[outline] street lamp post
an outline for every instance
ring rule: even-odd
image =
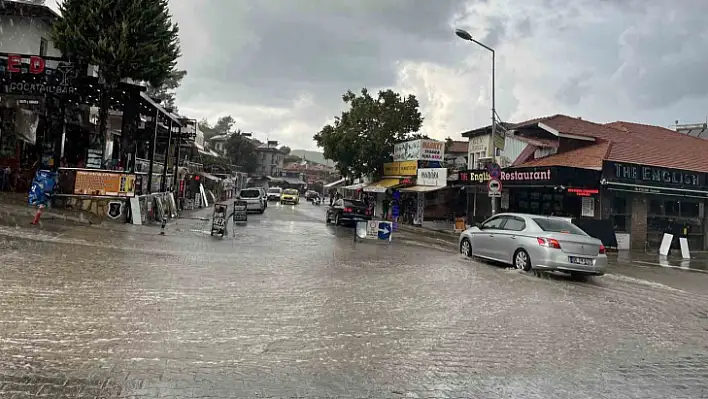
[[[491,76],[492,80],[491,107],[492,120],[490,142],[489,147],[491,150],[492,163],[496,163],[496,150],[495,146],[496,130],[496,120],[495,97],[495,50],[488,46],[474,39],[470,33],[462,29],[456,29],[455,32],[457,36],[464,40],[472,42],[491,52],[492,58],[492,72]],[[497,210],[495,197],[491,197],[492,214],[496,214]]]

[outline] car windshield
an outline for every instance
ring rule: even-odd
[[[581,229],[569,222],[564,220],[559,219],[545,218],[533,218],[533,220],[543,231],[560,233],[573,234],[587,236],[587,234]]]
[[[363,201],[355,200],[351,200],[347,199],[345,200],[344,201],[344,205],[350,207],[365,207],[365,203]]]
[[[268,193],[280,193],[282,190],[279,188],[270,188],[268,191]]]
[[[295,189],[286,189],[285,191],[284,189],[284,194],[293,195],[299,194],[297,193],[299,192]]]
[[[260,195],[260,191],[256,189],[250,189],[248,190],[242,190],[240,193],[240,197],[245,198],[258,198]]]

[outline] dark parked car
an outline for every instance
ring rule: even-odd
[[[354,224],[358,221],[366,221],[371,220],[371,216],[367,208],[366,204],[362,201],[350,199],[339,199],[334,202],[333,205],[328,208],[326,215],[326,222],[328,223],[332,222],[336,225],[345,224]]]

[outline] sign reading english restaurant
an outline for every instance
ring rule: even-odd
[[[500,175],[500,180],[505,181],[509,181],[532,182],[536,181],[543,182],[547,182],[552,180],[552,171],[549,167],[544,169],[522,170],[502,171]],[[479,184],[488,182],[490,178],[489,172],[485,170],[470,170],[460,172],[460,181]]]

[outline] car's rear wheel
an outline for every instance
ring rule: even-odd
[[[530,258],[527,252],[522,249],[518,249],[514,255],[514,265],[516,269],[524,271],[530,271],[532,268]]]
[[[468,238],[464,238],[461,242],[460,247],[460,251],[464,256],[468,257],[472,257],[472,248],[470,240]]]

